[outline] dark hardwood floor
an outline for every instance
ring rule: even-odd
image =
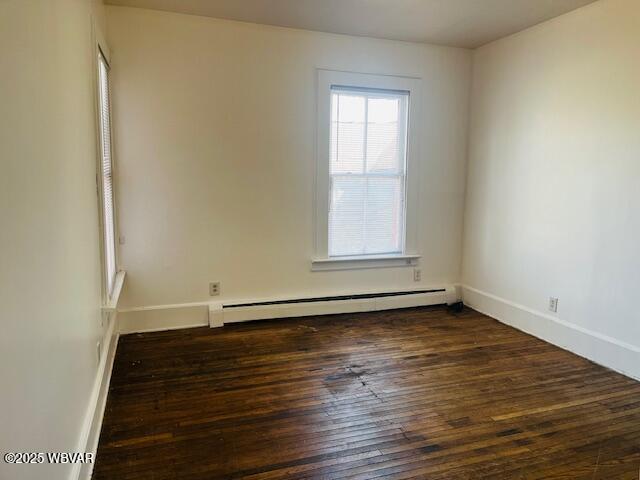
[[[468,309],[458,314],[449,313],[443,306],[382,312],[253,322],[216,329],[202,328],[123,336],[119,343],[94,476],[94,480],[160,479],[448,479],[638,479],[640,470],[640,384]]]

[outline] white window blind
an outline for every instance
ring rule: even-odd
[[[403,253],[405,241],[406,146],[407,142],[407,119],[409,92],[332,86],[331,90],[330,135],[330,184],[328,234],[328,257],[397,254]]]
[[[111,133],[111,123],[109,77],[109,65],[101,53],[98,56],[99,106],[101,150],[101,181],[102,203],[105,271],[107,292],[110,297],[112,293],[116,272],[116,258],[114,212],[114,202],[112,168]]]

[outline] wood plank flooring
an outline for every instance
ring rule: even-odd
[[[640,479],[640,383],[634,381],[497,322],[470,309],[454,314],[442,306],[381,312],[253,322],[216,329],[202,328],[122,336],[119,343],[93,479],[100,480],[163,479],[248,479],[255,480],[300,479]]]

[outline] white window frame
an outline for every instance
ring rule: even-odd
[[[315,191],[315,255],[312,261],[312,271],[390,267],[413,266],[417,265],[420,255],[418,251],[418,206],[420,171],[419,134],[420,79],[415,77],[370,74],[317,69],[317,149]],[[397,254],[328,257],[328,238],[330,194],[330,149],[331,93],[332,86],[398,91],[405,91],[409,93],[406,153],[404,247],[401,253]]]

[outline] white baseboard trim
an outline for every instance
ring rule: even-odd
[[[221,326],[225,323],[231,323],[254,320],[314,315],[371,311],[449,303],[461,299],[460,285],[447,285],[439,287],[418,286],[411,289],[405,288],[370,291],[334,292],[325,296],[356,295],[360,294],[387,293],[393,291],[407,292],[417,290],[428,290],[445,288],[446,292],[368,299],[346,300],[331,302],[323,302],[270,305],[251,307],[241,307],[224,310],[224,317],[220,317],[223,305],[279,301],[288,299],[288,297],[277,297],[254,299],[238,299],[209,302],[195,302],[179,304],[156,305],[130,308],[118,310],[121,334],[149,332],[206,326]]]
[[[188,303],[184,304],[163,305],[144,307],[119,311],[120,323],[120,333],[123,334],[159,331],[208,326],[208,303]]]
[[[89,405],[86,412],[81,433],[81,437],[76,452],[82,452],[93,453],[95,463],[96,455],[104,414],[119,335],[117,312],[111,311],[108,315],[109,322],[107,330],[103,340],[103,353],[98,369],[92,390]],[[73,464],[69,480],[89,480],[92,474],[94,463],[79,464]]]
[[[462,285],[462,293],[464,304],[497,320],[592,361],[598,364],[616,371],[634,379],[640,380],[640,347],[636,346],[588,329],[545,313],[527,307],[472,287],[467,285]]]

